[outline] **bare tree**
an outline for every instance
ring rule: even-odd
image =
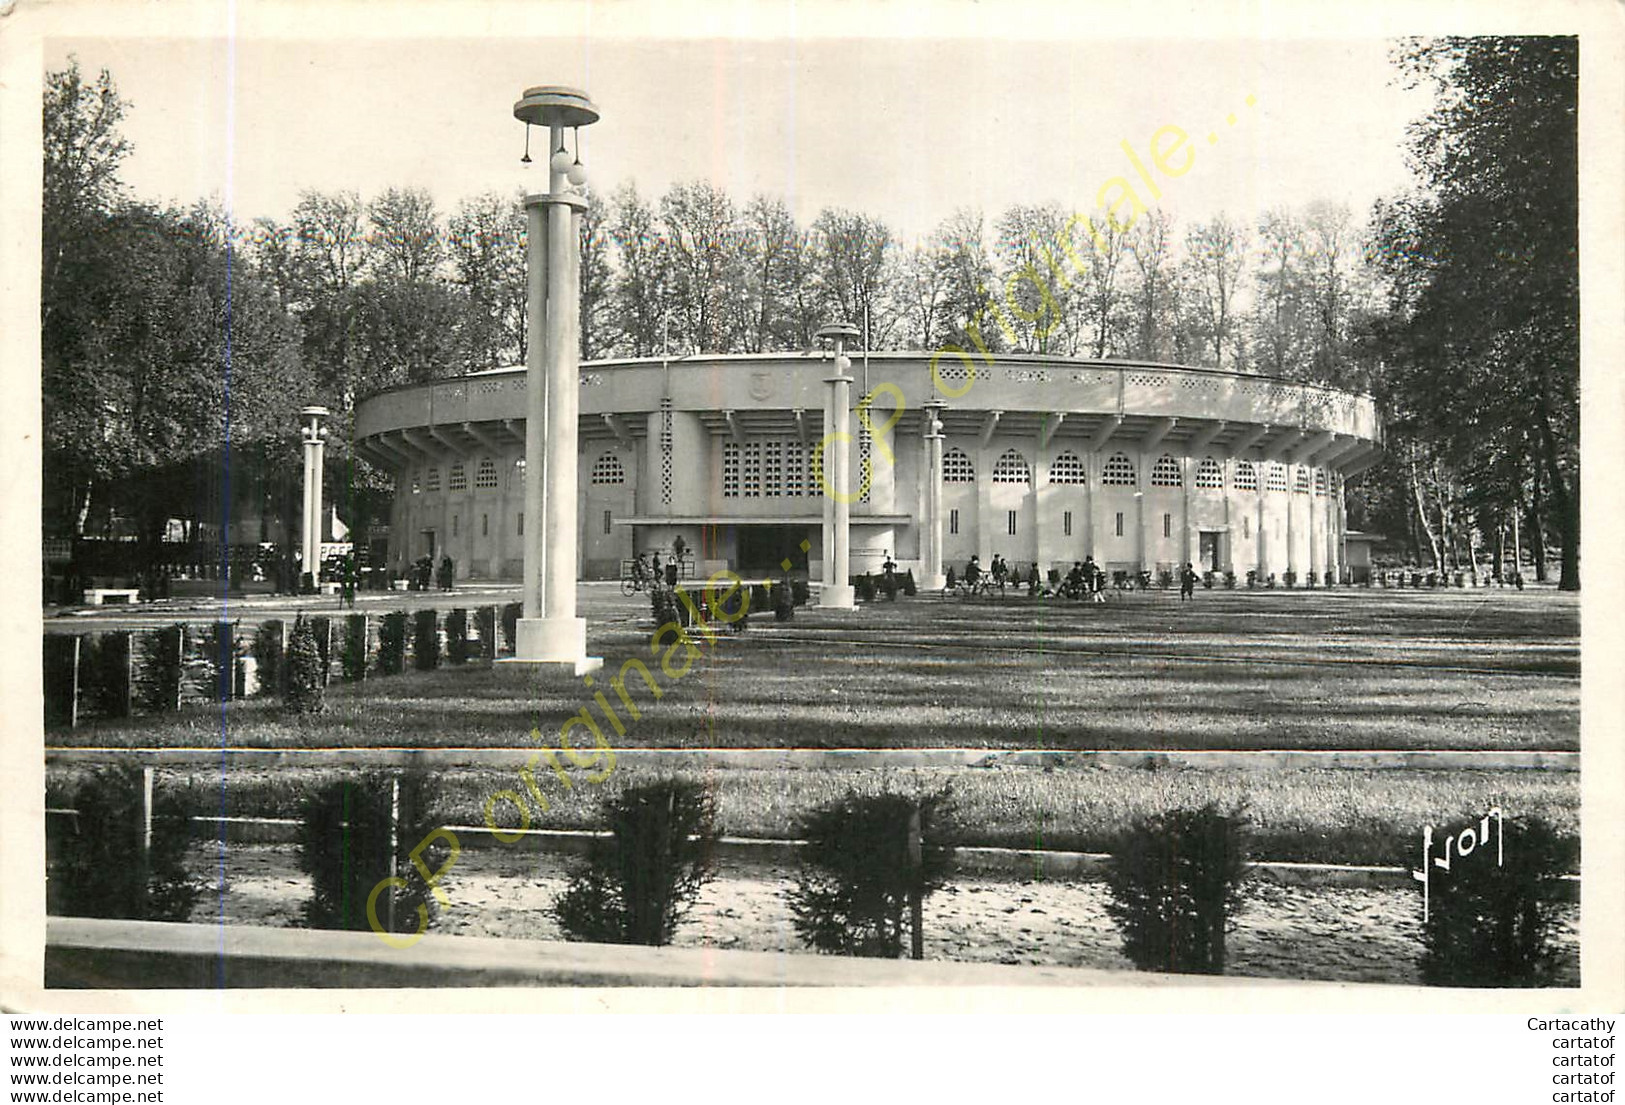
[[[1240,363],[1240,339],[1238,323],[1234,315],[1234,303],[1246,250],[1245,233],[1222,212],[1207,222],[1193,226],[1187,235],[1184,268],[1192,298],[1190,318],[1207,354],[1211,355],[1213,366],[1222,369],[1229,364]]]
[[[1130,346],[1133,355],[1144,360],[1163,361],[1173,356],[1175,332],[1179,313],[1179,285],[1174,254],[1174,228],[1171,218],[1158,207],[1136,222],[1128,235],[1126,248],[1133,265],[1135,280],[1127,296],[1133,336]]]

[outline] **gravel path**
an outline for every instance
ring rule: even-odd
[[[1229,975],[1263,978],[1417,984],[1416,958],[1421,946],[1418,894],[1399,890],[1305,889],[1256,883],[1228,941]],[[1106,889],[1096,882],[1015,881],[963,876],[925,903],[926,957],[934,959],[1132,970],[1120,952],[1120,937],[1105,911]],[[453,901],[432,930],[449,934],[555,940],[562,934],[546,912],[566,881],[567,859],[555,854],[467,849],[442,884]],[[786,866],[725,866],[722,880],[709,886],[674,942],[679,946],[788,952],[806,951],[795,935],[786,898],[794,872]],[[199,848],[195,870],[209,871],[212,887],[193,913],[193,921],[289,926],[297,923],[311,883],[297,868],[297,849],[290,845],[238,845],[225,858],[226,893],[217,893],[218,857],[211,847]],[[1578,906],[1565,905],[1560,916],[1565,984],[1578,985]]]

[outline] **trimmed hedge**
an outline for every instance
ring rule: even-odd
[[[413,655],[415,669],[424,671],[433,670],[439,666],[441,657],[437,612],[433,609],[425,609],[414,612]]]
[[[143,634],[138,678],[139,696],[144,707],[154,712],[171,712],[179,709],[184,673],[184,660],[188,628],[183,624],[177,624]]]
[[[451,664],[460,665],[466,662],[470,655],[471,649],[468,633],[468,622],[467,611],[462,608],[455,608],[447,614],[445,623],[447,658]]]
[[[330,682],[332,653],[333,619],[326,615],[317,615],[310,618],[312,634],[316,642],[321,684],[325,687]]]
[[[810,947],[825,953],[895,959],[902,953],[911,893],[918,893],[922,899],[945,886],[953,864],[953,848],[941,840],[950,809],[950,791],[946,789],[919,796],[891,793],[863,795],[852,792],[840,800],[815,809],[801,819],[797,834],[807,841],[802,851],[803,865],[789,898],[796,932]],[[913,865],[909,852],[910,823],[918,812],[921,846],[918,866]]]
[[[86,640],[89,652],[81,657],[81,682],[99,714],[106,718],[127,718],[132,714],[133,694],[133,640],[130,631],[109,631]]]
[[[1559,960],[1551,942],[1557,925],[1562,876],[1579,868],[1579,840],[1559,835],[1548,823],[1537,818],[1519,822],[1505,821],[1500,827],[1502,867],[1497,865],[1495,854],[1481,850],[1469,856],[1454,855],[1449,872],[1435,866],[1430,873],[1430,909],[1423,927],[1424,950],[1419,965],[1424,984],[1459,987],[1542,987],[1555,985]]]
[[[285,663],[286,643],[286,623],[280,619],[269,619],[260,624],[254,636],[253,649],[259,684],[259,693],[266,695],[280,695],[285,693],[286,671]]]
[[[517,653],[517,624],[523,613],[523,604],[516,602],[506,604],[502,607],[501,620],[505,653],[511,655]]]
[[[1246,871],[1245,822],[1239,809],[1224,811],[1212,802],[1197,809],[1179,809],[1142,819],[1117,837],[1112,846],[1107,885],[1111,896],[1106,910],[1122,929],[1125,955],[1139,970],[1222,975],[1225,962],[1225,937],[1241,901],[1240,890]]]
[[[495,659],[499,648],[496,638],[497,607],[487,605],[477,609],[475,615],[476,632],[480,641],[481,656],[488,663]]]
[[[342,679],[347,682],[359,682],[365,680],[369,639],[369,616],[362,614],[351,614],[346,617],[341,662]]]
[[[297,616],[289,641],[287,655],[287,684],[284,701],[285,709],[296,714],[317,714],[325,708],[325,683],[322,670],[323,664],[313,623],[316,619],[306,619],[302,614]]]
[[[391,611],[384,615],[380,625],[378,667],[383,675],[401,674],[405,666],[406,630],[407,615],[405,611]]]
[[[436,826],[430,815],[435,789],[428,775],[410,770],[399,776],[399,817],[394,829],[395,848],[392,858],[392,776],[383,772],[370,772],[328,784],[306,801],[300,830],[299,865],[312,878],[312,895],[304,908],[304,922],[314,928],[369,931],[368,898],[380,882],[394,875],[408,884],[387,886],[375,901],[378,925],[388,931],[413,933],[419,929],[419,906],[433,913],[436,908],[426,881],[411,861],[411,852]],[[441,861],[431,852],[422,858],[430,870],[438,870]],[[395,923],[389,924],[391,898]]]
[[[79,655],[85,646],[85,638],[77,635],[47,634],[43,638],[43,679],[45,723],[47,727],[73,727],[76,723],[81,660]]]
[[[586,863],[574,867],[567,887],[551,910],[569,940],[662,946],[670,943],[678,925],[693,905],[702,887],[715,878],[714,848],[722,832],[716,821],[716,803],[702,783],[690,780],[668,779],[630,787],[603,803],[603,820],[611,835],[609,842],[595,841]]]
[[[190,824],[184,803],[171,795],[155,794],[150,850],[143,847],[143,772],[138,766],[97,767],[78,787],[70,800],[77,814],[68,824],[57,823],[49,837],[48,912],[72,916],[184,922],[205,886],[187,872],[184,861],[190,841]]]

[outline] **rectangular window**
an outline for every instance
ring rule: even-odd
[[[519,512],[517,516],[517,532],[521,537],[524,533],[524,516],[523,512]]]
[[[1124,512],[1116,512],[1115,519],[1115,536],[1120,537],[1124,535]]]
[[[481,525],[481,536],[483,537],[488,536],[488,514],[482,514]]]
[[[1244,517],[1242,526],[1244,539],[1250,539],[1250,518]]]
[[[955,535],[959,534],[959,511],[951,508],[949,522],[949,533]]]
[[[606,509],[603,513],[603,532],[606,536],[611,534],[612,520],[612,512]]]
[[[1017,511],[1009,511],[1007,514],[1007,531],[1009,535],[1014,536],[1017,531]]]
[[[453,524],[452,529],[452,536],[456,538],[459,534],[459,516],[454,514],[452,520]]]
[[[1171,513],[1165,513],[1163,516],[1163,535],[1165,539],[1171,537]]]
[[[1072,536],[1073,531],[1072,526],[1072,512],[1066,511],[1063,515],[1063,535],[1068,537]]]

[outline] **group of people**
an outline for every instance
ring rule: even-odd
[[[432,579],[439,590],[451,592],[454,588],[455,574],[455,565],[449,555],[443,557],[437,570],[432,555],[426,554],[415,560],[409,579],[411,589],[426,591],[430,589]]]
[[[1054,593],[1073,599],[1089,598],[1094,602],[1104,602],[1107,583],[1106,572],[1098,566],[1091,555],[1075,562],[1067,576],[1060,581]],[[1018,586],[1023,582],[1017,573],[1013,573],[1000,555],[996,554],[986,574],[991,577],[992,584],[1002,592],[1006,584]],[[1181,601],[1193,599],[1195,586],[1201,577],[1188,561],[1178,574]],[[977,555],[972,555],[965,566],[962,582],[974,592],[983,582],[984,573]],[[1030,566],[1025,580],[1029,595],[1050,595],[1040,577],[1038,565],[1035,561]],[[950,569],[949,586],[954,586],[953,574]]]

